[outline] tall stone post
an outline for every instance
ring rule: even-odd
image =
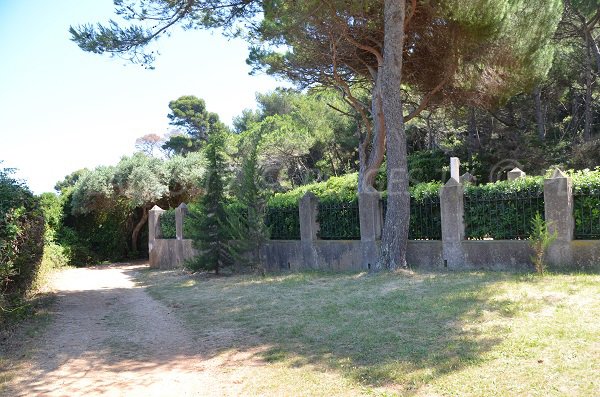
[[[572,253],[571,242],[574,237],[573,196],[572,187],[572,179],[557,168],[549,179],[544,180],[545,219],[548,225],[549,232],[552,234],[556,233],[556,239],[552,245],[548,248],[547,259],[548,263],[555,266],[559,266],[564,265],[568,266],[572,265]]]
[[[465,258],[462,243],[465,237],[464,214],[464,194],[463,185],[459,183],[457,179],[451,178],[440,190],[441,221],[444,265],[451,269],[455,269],[465,265]]]
[[[162,237],[160,226],[160,217],[165,211],[158,206],[156,204],[149,212],[148,221],[148,225],[149,229],[148,234],[148,242],[150,262],[150,266],[154,268],[155,262],[155,257],[152,253],[155,245],[155,240]]]
[[[317,221],[318,207],[319,200],[312,192],[308,192],[300,199],[299,206],[299,211],[300,231],[302,256],[304,260],[305,265],[311,268],[315,268],[318,266],[316,249],[314,243],[318,237],[319,225]]]
[[[377,260],[379,251],[377,241],[381,239],[383,223],[383,214],[380,193],[376,191],[360,193],[358,197],[361,246],[363,268],[369,270],[374,265]]]
[[[186,204],[182,203],[176,208],[175,212],[176,228],[176,239],[179,240],[183,240],[184,237],[183,232],[183,225],[185,216],[188,214],[188,208]]]
[[[460,162],[459,158],[455,157],[451,157],[450,160],[450,171],[451,173],[450,178],[456,180],[456,181],[460,181]]]

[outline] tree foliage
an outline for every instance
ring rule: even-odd
[[[28,291],[35,279],[40,266],[43,252],[45,224],[39,201],[31,192],[24,183],[12,177],[14,169],[0,168],[0,313],[0,324],[7,306],[14,300],[21,297]]]
[[[99,228],[105,228],[104,234],[111,234],[113,253],[118,258],[130,254],[134,255],[139,249],[143,249],[139,239],[148,217],[148,210],[157,204],[165,208],[173,208],[181,203],[190,201],[200,194],[198,183],[202,173],[202,155],[198,153],[185,156],[176,156],[168,160],[164,160],[139,153],[124,158],[115,166],[102,166],[83,174],[70,193],[69,207],[72,216],[66,220],[67,224],[89,239],[93,239]],[[129,242],[123,240],[124,235],[129,235]]]
[[[219,120],[219,116],[215,113],[207,112],[205,101],[194,96],[183,96],[175,100],[170,102],[168,107],[172,110],[167,116],[172,126],[179,127],[180,134],[173,135],[163,144],[163,149],[169,152],[184,155],[191,152],[198,151],[211,134],[222,132],[226,130],[225,125]]]
[[[194,210],[190,212],[190,221],[193,231],[191,237],[194,246],[198,251],[198,255],[188,261],[187,266],[194,271],[204,270],[213,271],[218,274],[223,268],[233,265],[234,259],[234,251],[230,241],[232,236],[228,221],[225,203],[226,170],[224,148],[225,138],[223,134],[217,133],[209,136],[208,142],[204,152],[206,159],[206,171],[203,181],[204,193],[199,199]]]

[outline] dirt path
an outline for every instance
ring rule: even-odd
[[[153,299],[133,282],[133,275],[141,266],[124,265],[86,269],[74,269],[63,271],[56,276],[53,283],[58,295],[55,319],[32,349],[31,358],[27,360],[20,377],[12,381],[6,396],[148,396],[236,395],[245,394],[242,388],[243,364],[239,370],[223,371],[223,366],[229,366],[222,358],[203,357],[192,332],[184,327],[167,308]],[[234,361],[244,361],[244,357],[229,357]]]

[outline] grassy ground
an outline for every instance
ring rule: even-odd
[[[282,395],[341,395],[496,396],[519,395],[539,396],[558,395],[589,396],[600,393],[600,275],[549,275],[545,277],[485,272],[457,273],[411,273],[389,275],[300,273],[273,276],[191,277],[175,271],[148,271],[140,274],[140,280],[152,295],[172,308],[196,334],[209,357],[251,353],[259,364],[247,370],[244,380],[249,394]]]
[[[12,380],[23,368],[24,363],[30,354],[29,346],[42,333],[53,318],[53,314],[51,310],[55,297],[47,293],[31,297],[22,303],[23,306],[12,313],[4,313],[3,315],[9,317],[8,319],[4,318],[0,323],[0,396],[3,393],[8,382]]]

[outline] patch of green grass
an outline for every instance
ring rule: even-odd
[[[197,277],[176,272],[147,271],[139,274],[139,279],[153,296],[171,307],[198,336],[198,343],[205,346],[207,356],[217,356],[226,351],[255,351],[265,365],[253,367],[251,393],[320,395],[369,394],[492,396],[519,395],[600,395],[600,275],[552,274],[542,278],[528,275],[490,272],[386,274],[381,275],[300,273],[266,276]],[[316,393],[306,391],[309,383]]]

